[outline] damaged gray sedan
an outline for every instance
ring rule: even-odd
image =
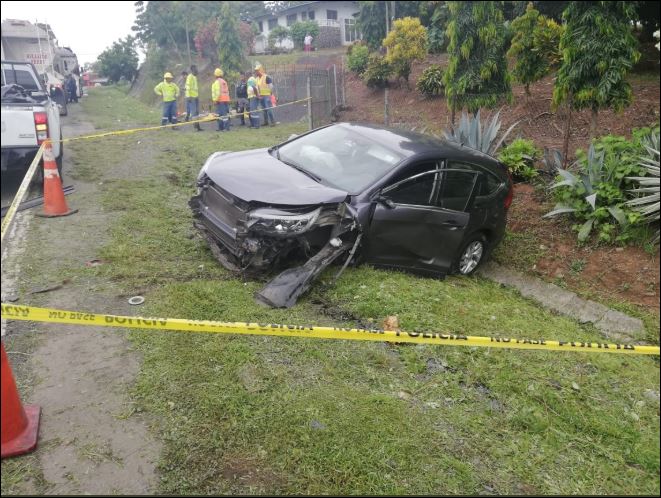
[[[216,152],[208,158],[197,179],[198,193],[190,201],[197,227],[205,235],[215,256],[226,268],[239,272],[267,273],[286,268],[255,295],[258,300],[273,307],[290,307],[328,265],[342,256],[345,267],[353,260],[435,276],[453,273],[472,274],[504,236],[507,210],[512,202],[512,183],[505,167],[494,158],[464,146],[419,134],[366,125],[343,123],[320,128],[270,148],[236,152]]]

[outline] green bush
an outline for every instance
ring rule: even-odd
[[[373,54],[369,56],[367,67],[362,76],[363,80],[368,87],[373,88],[382,88],[388,85],[388,78],[392,73],[391,65],[387,63],[383,57],[376,54]]]
[[[313,40],[317,38],[319,34],[319,26],[316,22],[312,21],[304,21],[302,22],[297,22],[290,26],[289,30],[289,34],[291,38],[294,43],[296,48],[303,49],[304,43],[304,38],[308,32],[313,38]]]
[[[416,87],[419,92],[427,96],[433,96],[442,95],[444,87],[443,84],[443,74],[444,72],[440,65],[433,64],[426,68],[416,83]]]
[[[534,166],[535,161],[541,157],[541,150],[537,149],[532,140],[528,140],[520,138],[515,140],[509,145],[503,148],[497,158],[507,166],[513,177],[517,180],[527,181],[537,176],[538,174]]]
[[[290,37],[290,34],[288,29],[282,26],[277,26],[269,32],[268,40],[268,44],[271,51],[274,52],[277,50],[276,43],[280,44],[286,39]]]
[[[347,62],[348,68],[353,72],[359,75],[363,74],[367,67],[369,59],[369,50],[367,46],[361,45],[353,46],[348,55]]]
[[[609,135],[595,140],[587,152],[577,151],[577,160],[572,169],[576,172],[559,169],[560,179],[550,188],[555,189],[555,197],[558,202],[553,211],[544,216],[549,217],[570,212],[579,223],[572,227],[578,231],[578,240],[584,243],[595,230],[599,242],[612,243],[627,243],[637,241],[643,242],[647,234],[644,228],[644,215],[628,202],[632,196],[631,191],[640,179],[649,173],[641,163],[641,156],[649,155],[645,147],[651,135],[659,136],[659,127],[633,130],[631,141],[622,137]]]

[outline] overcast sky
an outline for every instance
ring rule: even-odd
[[[119,38],[123,38],[132,33],[131,28],[135,19],[135,9],[133,1],[11,1],[1,1],[2,19],[16,19],[27,20],[34,23],[36,21],[50,24],[60,46],[70,47],[76,54],[80,65],[89,62],[94,62],[101,52]],[[139,52],[141,61],[144,57]]]

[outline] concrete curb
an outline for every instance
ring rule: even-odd
[[[535,277],[529,276],[514,270],[501,266],[494,262],[488,262],[480,269],[479,274],[484,277],[506,286],[516,288],[522,296],[530,298],[538,302],[545,307],[576,319],[581,323],[591,323],[607,337],[614,340],[640,340],[645,331],[643,321],[593,301],[580,298],[576,293],[564,289]]]

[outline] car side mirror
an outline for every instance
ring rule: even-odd
[[[382,195],[379,195],[376,200],[385,206],[390,209],[395,209],[396,205],[392,200]]]

